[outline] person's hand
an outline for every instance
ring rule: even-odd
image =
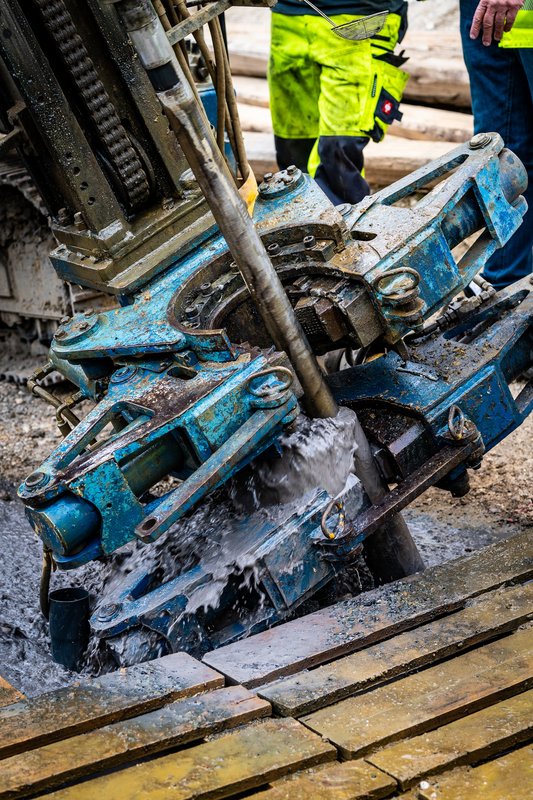
[[[518,12],[523,6],[523,0],[480,0],[474,16],[470,32],[470,37],[475,40],[482,31],[482,45],[489,46],[493,40],[497,42],[501,41],[504,32],[510,31],[515,21]]]

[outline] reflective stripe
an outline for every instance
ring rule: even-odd
[[[526,0],[523,10],[519,11],[514,25],[511,31],[504,34],[499,46],[503,48],[511,49],[528,48],[533,48],[533,0]]]

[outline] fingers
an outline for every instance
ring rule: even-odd
[[[522,4],[519,0],[480,0],[473,19],[470,31],[470,38],[475,39],[482,33],[482,41],[484,46],[490,46],[493,41],[500,42],[504,32],[510,31],[515,21]]]
[[[506,14],[505,10],[501,10],[496,13],[494,19],[494,29],[493,34],[495,42],[500,42],[502,38],[504,30],[506,19]],[[483,44],[485,44],[485,39],[483,39]]]
[[[479,36],[483,22],[485,14],[487,10],[487,4],[482,0],[479,4],[474,15],[470,32],[470,38],[475,39]]]
[[[495,11],[490,7],[488,7],[485,12],[482,25],[482,42],[484,46],[490,46],[492,42],[493,36],[495,15]]]
[[[516,19],[519,9],[520,11],[520,5],[519,7],[507,10],[506,19],[504,30],[505,32],[509,32],[512,28]]]

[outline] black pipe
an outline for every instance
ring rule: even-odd
[[[70,587],[53,591],[49,597],[49,629],[50,633],[52,658],[57,663],[72,671],[81,671],[82,658],[88,645],[90,632],[89,619],[90,614],[89,593],[81,587]]]

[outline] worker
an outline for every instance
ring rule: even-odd
[[[328,22],[300,0],[281,0],[272,8],[271,49],[268,73],[271,109],[278,165],[283,169],[292,164],[311,174],[334,204],[356,203],[371,192],[365,179],[363,151],[370,139],[380,143],[392,121],[401,119],[399,105],[408,76],[401,68],[406,59],[394,53],[397,43],[403,39],[407,25],[407,2],[403,0],[315,0],[315,4],[339,25],[372,13],[389,10],[382,32],[362,41],[350,41],[336,36]]]
[[[529,177],[529,186],[525,193],[529,208],[520,227],[507,244],[491,257],[484,268],[484,277],[497,288],[502,288],[531,273],[533,265],[533,0],[464,0],[460,0],[461,31],[465,61],[470,77],[475,132],[498,132],[506,144],[524,163]]]

